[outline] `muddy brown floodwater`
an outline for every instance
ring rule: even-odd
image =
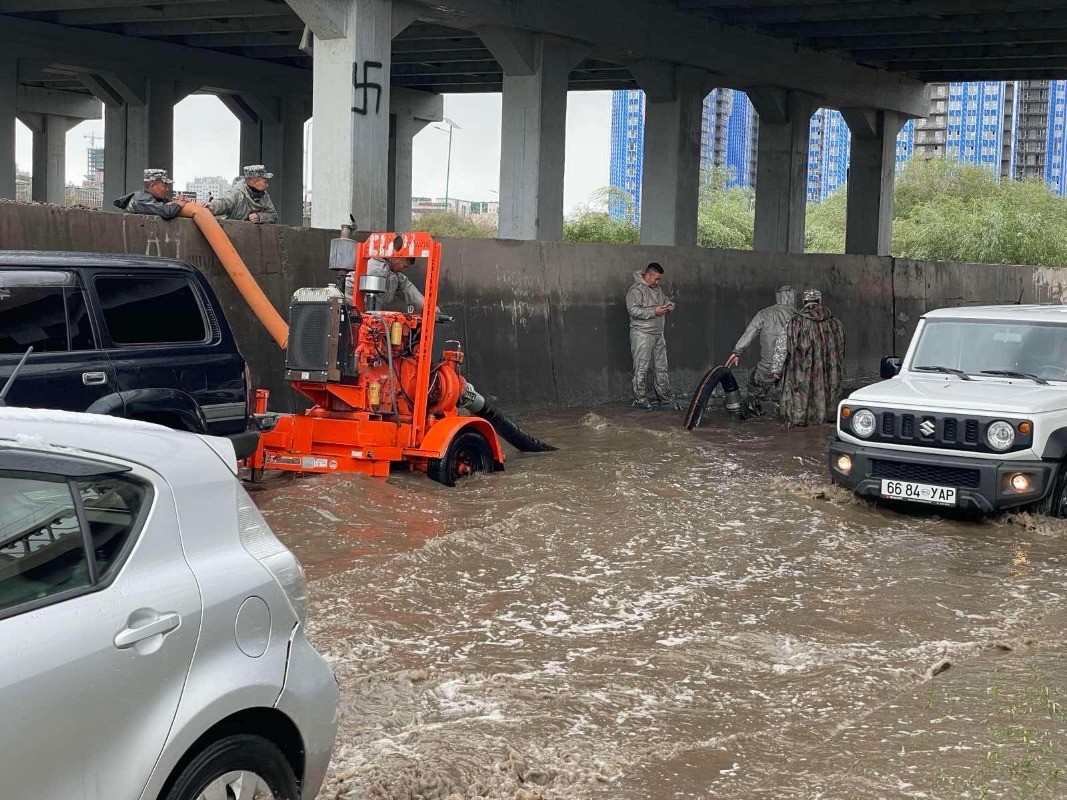
[[[1067,583],[1067,525],[1025,516],[977,523],[871,507],[826,484],[824,455],[829,429],[791,431],[762,420],[738,424],[714,414],[696,434],[680,430],[679,415],[609,407],[526,419],[530,432],[560,446],[558,453],[511,457],[506,471],[447,490],[414,473],[381,480],[347,476],[267,481],[254,494],[268,521],[302,559],[312,585],[310,637],[336,670],[343,696],[338,745],[322,798],[627,798],[1055,798],[1067,796]]]

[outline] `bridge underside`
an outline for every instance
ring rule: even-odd
[[[11,122],[0,127],[0,197],[14,196],[14,120],[19,117],[35,132],[34,199],[61,200],[63,135],[74,122],[103,113],[106,119],[105,193],[109,198],[137,184],[143,166],[173,166],[173,104],[194,91],[216,93],[241,121],[241,161],[270,163],[279,175],[271,189],[290,223],[302,216],[302,123],[315,115],[313,224],[331,228],[352,212],[365,227],[403,226],[409,219],[411,136],[442,115],[442,93],[502,92],[501,236],[555,240],[561,236],[564,135],[567,91],[642,88],[646,98],[642,242],[657,244],[694,244],[702,98],[715,86],[745,90],[760,116],[755,230],[757,248],[793,252],[803,249],[808,118],[818,106],[841,108],[852,133],[848,249],[852,252],[886,253],[892,204],[892,142],[903,121],[926,113],[923,81],[1067,77],[1067,10],[1061,0],[793,0],[509,0],[169,0],[165,3],[122,0],[0,0],[0,117]]]

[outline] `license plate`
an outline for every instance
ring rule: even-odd
[[[882,480],[881,487],[881,493],[883,497],[891,499],[898,499],[931,504],[953,506],[957,505],[957,488],[939,486],[920,483],[891,480]]]

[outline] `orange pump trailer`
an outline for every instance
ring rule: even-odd
[[[355,472],[386,477],[394,464],[429,472],[431,477],[449,485],[470,472],[503,469],[504,455],[492,423],[478,416],[459,416],[457,405],[468,384],[457,371],[463,360],[463,350],[445,350],[441,363],[431,364],[442,247],[425,232],[399,234],[375,232],[357,246],[352,285],[350,335],[355,372],[336,380],[291,379],[292,386],[316,404],[302,415],[281,415],[275,428],[261,435],[260,446],[247,462],[254,472],[270,469],[309,473]],[[359,286],[371,258],[416,257],[426,261],[423,311],[419,314],[367,310]]]

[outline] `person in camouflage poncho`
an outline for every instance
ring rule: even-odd
[[[773,374],[782,381],[781,413],[791,427],[835,421],[838,404],[843,396],[844,331],[841,322],[822,304],[819,290],[809,289],[804,292],[802,309],[793,317],[782,331],[776,343],[772,367]]]

